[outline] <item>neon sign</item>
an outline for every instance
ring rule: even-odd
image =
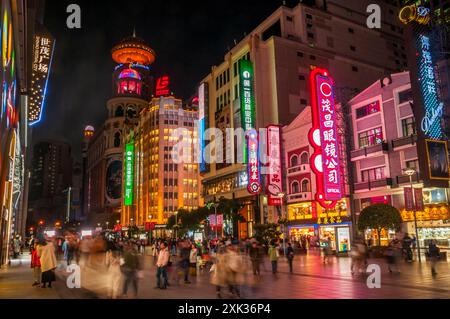
[[[268,173],[268,184],[267,188],[268,198],[268,206],[278,206],[282,205],[282,199],[278,196],[282,191],[282,180],[281,157],[281,149],[280,145],[281,141],[281,134],[279,126],[272,125],[267,127],[267,143],[269,164],[268,165],[269,172]]]
[[[49,75],[51,67],[55,41],[51,36],[45,35],[37,35],[34,37],[32,71],[32,84],[30,100],[29,99],[28,121],[30,126],[40,122],[44,107]]]
[[[255,128],[255,103],[253,83],[254,77],[254,71],[252,62],[247,60],[241,60],[239,65],[240,71],[240,88],[241,110],[241,125],[245,132]]]
[[[430,20],[430,9],[422,6],[410,5],[411,6],[406,6],[401,9],[399,13],[399,17],[400,21],[404,24],[407,24],[413,21],[417,22],[417,23],[425,25],[429,24]]]
[[[119,79],[128,78],[133,78],[139,80],[141,80],[141,76],[140,75],[136,70],[130,69],[124,69],[119,75]]]
[[[248,162],[247,166],[248,174],[248,186],[247,188],[249,193],[255,195],[259,194],[261,192],[262,188],[260,180],[259,155],[259,146],[258,133],[253,129],[248,132],[247,136],[248,156]]]
[[[421,128],[425,135],[427,137],[431,139],[440,139],[442,136],[441,118],[443,113],[443,103],[440,102],[438,96],[438,91],[434,69],[433,58],[431,53],[430,40],[428,36],[422,34],[418,38],[417,45],[420,53],[418,57],[418,65],[420,88],[424,103],[425,113],[421,122]]]
[[[335,110],[334,92],[333,87],[334,83],[328,72],[323,69],[315,68],[310,75],[310,80],[312,111],[312,122],[313,126],[309,133],[309,140],[314,149],[314,152],[311,158],[311,165],[316,177],[316,192],[315,199],[323,208],[333,208],[342,197],[339,149]]]
[[[200,173],[207,172],[208,169],[207,164],[204,158],[204,150],[206,146],[205,144],[204,133],[209,126],[209,87],[208,83],[202,83],[199,88],[198,92],[199,124],[198,132],[199,142],[199,155],[198,153],[199,161],[199,169]]]
[[[133,203],[133,188],[134,166],[134,143],[133,142],[126,144],[125,151],[125,168],[124,191],[124,206],[131,206]]]
[[[169,87],[170,83],[170,80],[168,76],[164,76],[158,79],[157,80],[156,85],[156,89],[155,96],[157,97],[170,95],[170,91]]]

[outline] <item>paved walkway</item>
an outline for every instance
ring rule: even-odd
[[[360,299],[391,298],[412,299],[421,298],[444,299],[450,298],[450,263],[445,262],[438,263],[438,274],[435,278],[431,276],[430,265],[424,261],[420,266],[417,261],[409,264],[401,263],[401,274],[390,274],[384,261],[379,259],[370,260],[369,263],[379,264],[382,271],[380,289],[368,289],[365,276],[352,277],[350,270],[350,258],[332,258],[332,262],[324,265],[317,253],[313,252],[308,255],[297,255],[294,260],[294,273],[290,274],[285,259],[281,258],[279,264],[279,272],[276,276],[271,274],[269,261],[265,262],[259,280],[255,281],[253,275],[247,271],[247,277],[250,284],[243,288],[243,298],[262,299],[272,298],[277,299]],[[110,274],[99,255],[99,259],[93,258],[91,267],[82,264],[81,281],[82,289],[69,289],[66,285],[67,274],[64,267],[57,270],[58,280],[55,284],[53,289],[46,289],[31,287],[32,281],[32,272],[29,266],[29,260],[26,256],[21,265],[16,262],[9,268],[5,270],[0,270],[0,298],[20,298],[47,299],[62,298],[66,299],[83,298],[108,298],[108,286],[112,279],[119,278],[114,274]],[[209,273],[204,273],[191,279],[192,284],[184,284],[182,279],[178,285],[175,279],[176,275],[174,271],[170,272],[171,280],[171,286],[166,290],[153,289],[156,284],[155,271],[151,258],[147,256],[144,259],[144,267],[143,276],[139,281],[138,299],[209,299],[216,298],[215,288],[209,283]]]

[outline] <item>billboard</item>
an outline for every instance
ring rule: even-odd
[[[165,96],[169,96],[171,94],[170,89],[170,80],[169,76],[163,76],[159,78],[158,78],[156,82],[156,86],[155,95],[157,97]]]
[[[241,125],[245,132],[255,128],[255,107],[254,84],[254,70],[252,62],[247,60],[241,60],[239,63],[240,87],[241,116]]]
[[[447,181],[450,180],[449,166],[448,151],[447,141],[426,140],[426,145],[428,165],[429,175],[430,179],[435,180],[443,180]]]
[[[43,110],[44,108],[48,82],[52,61],[55,43],[54,38],[47,32],[41,31],[34,36],[33,43],[32,76],[31,94],[30,95],[28,109],[28,122],[30,126],[37,124],[41,121]]]
[[[312,113],[312,128],[309,133],[309,140],[314,150],[311,160],[312,169],[316,176],[316,192],[315,199],[323,208],[333,208],[342,197],[342,189],[341,170],[339,154],[339,145],[338,141],[334,89],[334,83],[327,70],[316,68],[310,73],[310,82]]]
[[[267,144],[268,162],[268,181],[267,185],[268,203],[269,206],[282,206],[282,199],[278,196],[282,191],[282,173],[281,150],[281,130],[280,126],[275,125],[271,125],[267,127]]]
[[[115,203],[119,202],[120,204],[120,200],[122,193],[122,161],[118,158],[110,158],[107,163],[106,168],[107,166],[106,173],[106,198],[109,203]]]
[[[124,206],[131,206],[133,203],[133,192],[134,170],[134,142],[131,142],[125,145],[125,159],[124,157],[125,164],[124,190]]]
[[[199,125],[198,130],[199,130],[198,134],[199,144],[199,169],[200,173],[204,173],[209,171],[209,166],[206,162],[204,156],[204,150],[206,146],[206,141],[205,143],[204,135],[205,131],[209,128],[209,87],[208,83],[202,83],[199,88],[198,92],[199,114]]]
[[[261,193],[262,188],[260,180],[259,154],[259,146],[258,133],[254,130],[249,131],[247,135],[248,155],[248,162],[247,166],[248,174],[248,184],[247,188],[249,193],[253,195],[257,195]]]

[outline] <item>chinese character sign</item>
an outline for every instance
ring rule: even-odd
[[[326,70],[316,68],[310,74],[311,97],[313,126],[310,132],[309,137],[310,142],[314,149],[314,153],[311,158],[312,169],[316,176],[316,199],[324,208],[331,208],[335,206],[337,201],[342,198],[341,181],[341,173],[339,153],[339,145],[337,131],[335,102],[334,100],[333,81]]]
[[[133,203],[133,194],[134,160],[134,142],[126,144],[125,153],[125,161],[124,159],[125,166],[125,170],[124,191],[124,206],[131,206]]]
[[[280,133],[280,127],[272,125],[267,128],[267,149],[269,162],[268,165],[268,184],[267,182],[268,204],[270,206],[278,206],[282,205],[282,199],[278,196],[282,191],[282,179],[281,156],[281,151],[280,142],[281,138]]]
[[[202,83],[198,89],[199,109],[199,119],[198,136],[199,146],[198,159],[200,164],[199,169],[202,174],[208,171],[208,167],[204,157],[204,151],[206,146],[206,142],[204,136],[205,131],[209,128],[209,87],[208,83]]]
[[[421,128],[426,137],[438,140],[442,138],[442,130],[441,119],[443,112],[443,103],[440,102],[438,95],[438,89],[434,67],[430,41],[430,37],[422,34],[418,37],[417,44],[417,48],[419,53],[417,58],[418,62],[419,79],[422,97],[424,104],[424,115],[421,121]]]
[[[28,120],[30,126],[40,121],[44,104],[50,70],[54,48],[55,41],[50,35],[39,35],[39,34],[34,37],[33,48],[32,73],[32,82],[31,95],[29,100],[28,115]]]
[[[256,130],[252,130],[247,133],[248,159],[247,167],[248,173],[248,186],[247,188],[249,193],[255,195],[259,194],[261,191],[260,173],[259,160],[259,145],[258,134]]]
[[[241,124],[243,129],[247,132],[247,131],[255,128],[255,103],[253,83],[254,79],[254,71],[252,62],[247,60],[241,60],[239,64],[240,82],[240,89],[241,111]]]
[[[414,209],[414,204],[413,193],[411,187],[405,187],[404,189],[404,193],[405,209],[408,211],[413,211]]]

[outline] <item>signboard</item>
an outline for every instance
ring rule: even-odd
[[[209,87],[208,83],[202,83],[199,88],[198,92],[199,116],[199,130],[198,134],[199,146],[199,169],[200,173],[204,173],[209,171],[208,166],[205,160],[204,156],[204,152],[206,145],[204,137],[205,132],[209,127]]]
[[[157,79],[156,84],[155,96],[158,97],[162,96],[166,96],[170,95],[170,80],[169,76],[162,76],[162,77]]]
[[[439,180],[443,180],[447,181],[450,180],[449,162],[448,155],[448,150],[447,141],[426,140],[426,145],[429,173],[430,179]]]
[[[124,158],[125,166],[124,189],[124,206],[131,206],[133,203],[133,193],[134,171],[134,142],[126,144],[125,149],[125,160]]]
[[[262,188],[260,180],[259,154],[259,148],[258,133],[253,129],[247,134],[248,156],[248,162],[247,166],[249,183],[247,188],[249,193],[255,195],[259,194],[261,192]]]
[[[309,134],[309,140],[314,149],[314,153],[311,158],[312,169],[316,176],[316,192],[315,199],[323,208],[331,208],[335,206],[338,200],[342,199],[341,180],[341,174],[339,154],[339,145],[338,140],[335,109],[334,92],[333,88],[334,84],[333,80],[329,75],[327,70],[316,68],[310,74],[311,101],[312,107],[312,122],[313,126]]]
[[[423,193],[423,189],[421,188],[414,188],[414,195],[416,210],[419,211],[424,211],[425,207],[424,206]]]
[[[404,193],[405,209],[408,211],[413,211],[414,209],[413,195],[411,187],[405,187],[404,189]]]
[[[148,231],[146,232],[154,230],[155,228],[156,223],[154,222],[146,222],[145,225],[145,231]]]
[[[350,237],[350,228],[348,227],[338,227],[337,230],[337,238],[338,248],[338,252],[346,252],[350,250],[351,250]]]
[[[252,62],[248,60],[241,60],[239,63],[240,87],[241,114],[241,125],[245,132],[255,128],[255,108],[254,85],[254,70]]]
[[[28,111],[28,122],[30,126],[40,122],[45,102],[45,98],[47,91],[47,87],[54,49],[55,41],[48,33],[39,33],[34,36],[33,43],[33,49],[32,72],[31,76],[32,78],[31,92],[29,100]]]
[[[268,206],[278,206],[282,205],[282,199],[278,196],[282,191],[282,179],[281,146],[281,130],[279,126],[272,125],[267,127],[267,136],[268,166],[268,184],[267,188],[268,198]]]

